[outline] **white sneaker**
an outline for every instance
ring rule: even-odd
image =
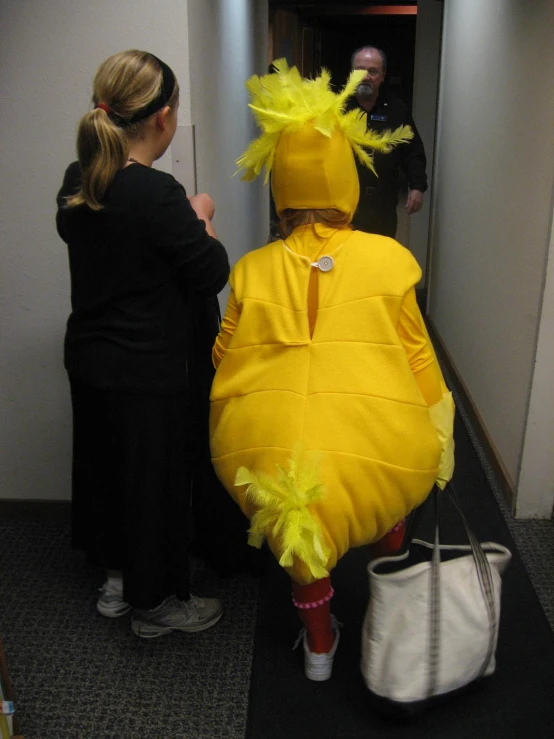
[[[124,615],[131,610],[131,606],[123,600],[123,595],[121,591],[109,587],[106,582],[100,589],[101,594],[97,602],[97,611],[103,616],[110,618],[116,618]]]
[[[192,632],[197,632],[205,630],[216,624],[220,619],[223,613],[223,607],[218,599],[200,598],[192,594],[188,602],[181,601],[175,596],[168,597],[158,608],[149,611],[135,609],[132,617],[131,628],[136,635],[145,638],[154,638],[173,631]]]
[[[342,625],[337,620],[335,616],[331,615],[332,628],[335,634],[335,639],[331,651],[327,653],[319,653],[311,652],[308,645],[307,633],[305,627],[301,630],[298,638],[294,645],[294,649],[298,646],[301,640],[303,641],[305,660],[304,664],[305,674],[308,679],[314,681],[326,681],[331,677],[334,657],[338,646],[340,635],[339,629]]]

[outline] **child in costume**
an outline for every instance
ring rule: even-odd
[[[212,355],[217,371],[211,393],[211,448],[214,467],[223,484],[251,521],[250,542],[259,547],[264,538],[292,579],[293,599],[304,625],[305,674],[310,680],[328,680],[340,634],[329,607],[333,592],[329,575],[339,559],[351,548],[378,542],[428,496],[435,482],[443,486],[453,472],[453,400],[445,384],[416,301],[415,287],[422,273],[409,251],[390,238],[353,231],[349,226],[360,196],[354,153],[369,167],[372,160],[364,147],[385,151],[411,137],[410,128],[378,135],[368,130],[358,111],[343,113],[345,104],[363,76],[363,71],[353,71],[343,92],[332,93],[327,71],[317,80],[304,80],[282,60],[274,64],[277,73],[250,79],[247,85],[252,97],[251,107],[263,132],[237,162],[251,180],[266,166],[284,237],[244,256],[231,271],[229,302]]]

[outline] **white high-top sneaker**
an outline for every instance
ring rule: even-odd
[[[304,664],[305,674],[307,678],[313,681],[326,681],[331,677],[334,657],[338,646],[340,635],[339,629],[342,625],[337,620],[335,616],[331,615],[332,628],[335,635],[335,639],[331,651],[327,653],[319,653],[311,652],[309,648],[306,629],[302,628],[293,648],[296,648],[302,639],[305,658]]]

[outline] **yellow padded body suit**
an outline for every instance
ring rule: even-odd
[[[422,273],[409,251],[388,237],[318,225],[298,227],[286,241],[276,241],[244,256],[234,267],[230,281],[232,291],[213,354],[217,370],[212,389],[210,428],[213,465],[221,482],[249,517],[254,512],[242,489],[233,485],[240,466],[273,474],[277,463],[285,466],[297,446],[321,452],[321,477],[326,493],[312,508],[330,552],[326,566],[330,571],[347,550],[379,539],[427,497],[438,475],[442,447],[428,410],[447,390],[415,300],[415,287]],[[301,560],[287,569],[295,581],[305,583],[315,579]],[[322,255],[332,256],[334,267],[326,273],[311,265]],[[317,296],[310,287],[310,273],[317,269]],[[280,554],[280,542],[269,536],[269,543],[277,558]]]

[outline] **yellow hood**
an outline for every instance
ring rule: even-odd
[[[351,73],[344,89],[337,94],[331,88],[329,71],[322,70],[321,76],[313,80],[302,79],[296,67],[289,68],[285,59],[273,62],[275,73],[262,76],[253,76],[246,84],[253,101],[249,105],[262,132],[236,161],[246,181],[254,180],[265,167],[265,182],[272,171],[272,188],[278,213],[286,209],[320,209],[333,208],[350,215],[354,214],[359,198],[359,187],[354,158],[354,153],[364,165],[373,169],[372,151],[390,152],[392,147],[410,140],[414,134],[408,125],[378,134],[367,128],[366,117],[357,109],[345,112],[347,101],[365,74],[361,69]]]
[[[280,137],[275,153],[272,178],[272,190],[277,211],[279,215],[284,209],[321,209],[334,208],[352,217],[356,209],[359,198],[359,182],[352,148],[347,138],[336,128],[329,138],[314,128],[313,123],[308,123],[297,133],[283,133]]]

